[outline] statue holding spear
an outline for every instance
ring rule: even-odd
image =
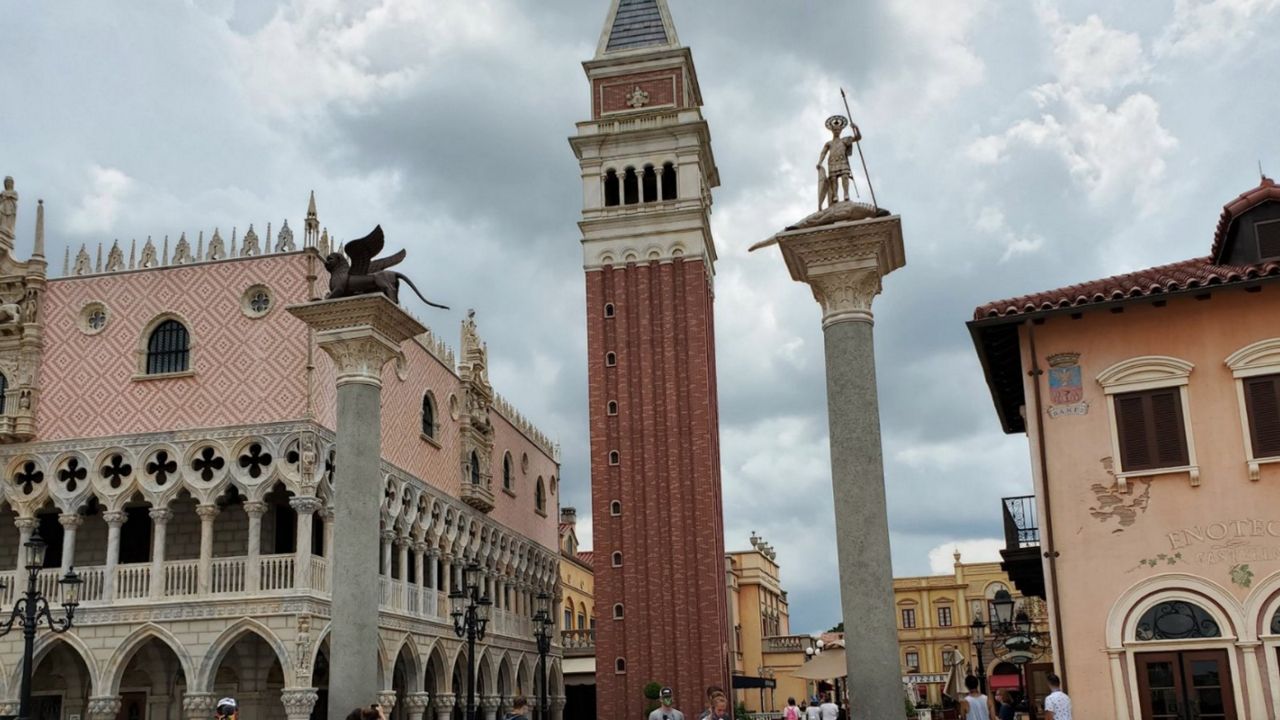
[[[873,208],[878,209],[873,188],[870,185],[870,179],[860,145],[861,133],[857,125],[853,123],[845,91],[841,88],[841,93],[846,109],[846,116],[833,115],[827,119],[825,125],[832,133],[832,139],[824,145],[819,157],[817,167],[819,175],[819,210],[821,211],[825,202],[828,207],[841,201],[841,189],[844,201],[851,201],[849,193],[850,183],[854,181],[854,190],[857,191],[849,160],[852,154],[853,148],[857,147],[864,172],[867,177]],[[852,128],[852,136],[842,136],[842,132],[847,127]],[[826,163],[825,171],[823,165],[824,159]]]

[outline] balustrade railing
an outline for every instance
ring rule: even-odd
[[[330,591],[328,580],[327,565],[326,558],[313,556],[310,563],[311,569],[310,588],[326,592]]]
[[[164,564],[164,597],[180,597],[197,595],[199,591],[199,560],[181,560],[179,561],[169,561]]]
[[[243,592],[245,588],[245,558],[218,558],[211,561],[210,592],[216,595]]]
[[[115,570],[114,587],[115,598],[121,600],[135,600],[150,597],[150,575],[151,567],[149,563],[130,564],[118,565]]]
[[[588,655],[594,652],[595,640],[595,631],[593,627],[586,629],[580,629],[562,630],[561,635],[561,644],[566,654],[582,654],[582,651],[588,651]]]
[[[291,554],[285,555],[267,555],[259,558],[259,590],[264,591],[274,591],[291,589],[295,586],[294,579],[295,556]]]

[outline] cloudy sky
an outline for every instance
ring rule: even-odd
[[[879,201],[903,216],[908,265],[890,278],[876,305],[877,349],[895,571],[898,575],[948,571],[953,546],[970,559],[993,559],[1000,529],[999,497],[1029,492],[1026,438],[1002,435],[963,322],[981,302],[1206,253],[1221,204],[1257,182],[1257,162],[1279,173],[1277,66],[1280,0],[1166,0],[1147,2],[670,0],[681,40],[694,51],[723,185],[715,194],[716,302],[727,545],[741,549],[754,529],[777,547],[797,631],[820,630],[838,621],[819,309],[804,286],[791,282],[779,257],[745,249],[812,210],[814,163],[843,86],[849,91]],[[412,309],[451,338],[466,307],[474,307],[490,349],[494,384],[563,445],[563,504],[578,506],[589,538],[584,319],[577,168],[566,139],[590,109],[580,61],[592,57],[607,0],[354,0],[22,3],[0,0],[0,174],[14,175],[25,201],[44,197],[55,270],[66,245],[278,223],[286,217],[300,230],[308,190],[317,192],[322,222],[340,238],[358,237],[380,221],[393,244],[411,248],[407,271],[454,313]],[[29,248],[33,205],[23,202],[19,250]]]

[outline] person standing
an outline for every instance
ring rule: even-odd
[[[727,696],[722,692],[716,691],[711,694],[710,699],[710,708],[702,714],[700,720],[732,720],[729,708],[729,702]]]
[[[821,717],[821,720],[838,720],[840,712],[839,706],[834,703],[832,693],[826,693],[823,697],[823,701],[819,708]]]
[[[800,720],[802,712],[797,706],[794,697],[789,697],[787,701],[787,705],[784,709],[784,713],[783,720]]]
[[[231,697],[220,698],[215,707],[215,720],[238,720],[238,704],[235,698]]]
[[[1048,674],[1046,678],[1051,691],[1045,700],[1044,708],[1046,720],[1072,720],[1072,704],[1070,698],[1061,690],[1061,679],[1055,674]]]
[[[1006,689],[999,691],[999,702],[997,710],[998,716],[998,720],[1016,720],[1016,710],[1010,692]]]
[[[526,699],[522,696],[518,696],[513,701],[511,711],[507,716],[506,720],[522,720],[528,716],[529,705]]]
[[[965,683],[968,693],[959,705],[960,717],[964,720],[994,720],[996,714],[993,700],[989,696],[982,694],[979,688],[979,682],[977,678],[971,675],[966,678]]]
[[[818,696],[816,695],[810,698],[810,703],[806,710],[806,720],[821,720],[821,710]]]
[[[649,715],[649,720],[684,720],[684,716],[682,712],[673,707],[674,701],[673,692],[670,687],[665,687],[660,690],[659,699],[662,706],[652,711]]]

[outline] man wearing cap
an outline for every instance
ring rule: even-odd
[[[238,703],[233,697],[225,697],[217,701],[215,708],[215,720],[238,720]]]
[[[684,716],[682,712],[673,707],[674,698],[672,689],[669,687],[662,687],[659,698],[662,706],[650,713],[649,720],[684,720]]]

